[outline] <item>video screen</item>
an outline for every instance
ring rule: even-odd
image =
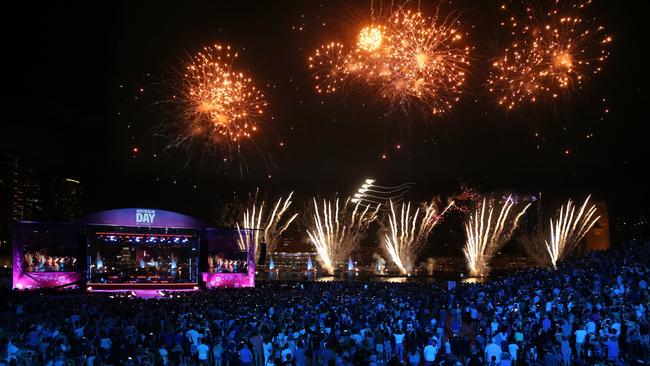
[[[19,223],[16,228],[16,245],[21,245],[23,256],[23,272],[73,272],[79,270],[79,257],[80,245],[79,226],[72,224],[23,223]]]
[[[168,229],[165,233],[140,233],[136,232],[98,232],[92,235],[88,251],[89,259],[89,273],[92,283],[192,283],[197,281],[199,238],[197,234],[184,232],[170,233]]]
[[[209,229],[206,234],[208,245],[208,258],[207,269],[209,273],[248,273],[249,268],[248,257],[248,243],[251,237],[249,231],[242,230],[240,236],[240,231],[236,230],[216,229]]]

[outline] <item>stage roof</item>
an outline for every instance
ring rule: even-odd
[[[159,209],[145,208],[124,208],[122,209],[116,209],[101,211],[86,215],[79,220],[79,224],[90,225],[99,225],[118,226],[141,227],[169,228],[205,230],[207,226],[203,221],[183,214]]]

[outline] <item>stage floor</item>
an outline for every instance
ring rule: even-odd
[[[86,287],[87,291],[113,291],[136,290],[198,290],[199,288],[198,283],[88,283]]]

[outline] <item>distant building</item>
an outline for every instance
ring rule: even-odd
[[[13,157],[5,155],[0,155],[0,248],[4,248],[9,241],[12,223],[13,223],[13,200],[14,194],[13,187],[13,183],[15,179],[15,162]]]
[[[19,170],[17,189],[16,204],[14,210],[14,214],[17,220],[25,221],[28,220],[41,220],[45,219],[44,214],[44,202],[40,182],[34,169],[30,168],[23,168]]]
[[[82,187],[79,180],[71,178],[57,178],[52,181],[51,198],[51,209],[50,218],[54,220],[63,221],[68,221],[81,216],[81,205]]]
[[[44,205],[40,183],[35,170],[24,165],[21,159],[12,155],[2,154],[0,157],[0,248],[11,242],[13,223],[19,221],[40,220],[44,219]]]
[[[308,252],[313,249],[312,245],[308,242],[302,240],[296,235],[289,234],[285,233],[278,241],[274,251],[279,252],[288,252],[292,253],[303,252]]]
[[[595,203],[597,211],[595,215],[600,216],[600,217],[596,223],[587,234],[585,238],[585,249],[590,250],[605,250],[610,248],[610,239],[609,216],[606,203],[602,201],[599,201]]]

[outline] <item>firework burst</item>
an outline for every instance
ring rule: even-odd
[[[313,202],[314,217],[307,230],[310,240],[316,249],[323,269],[330,274],[334,274],[336,264],[347,259],[365,235],[370,223],[377,218],[378,207],[363,206],[359,203],[352,205],[349,197],[340,207],[338,197],[333,202],[324,199],[320,208],[316,199],[314,197]]]
[[[575,207],[570,199],[566,205],[561,207],[556,218],[550,220],[550,241],[545,242],[546,248],[552,264],[555,267],[558,261],[564,258],[579,243],[598,220],[600,216],[594,217],[597,208],[593,205],[587,208],[590,197],[587,198],[579,210],[575,212]]]
[[[357,41],[357,46],[362,50],[368,52],[373,52],[377,50],[381,47],[383,40],[384,36],[383,34],[384,32],[382,28],[378,26],[369,26],[363,28],[359,33]]]
[[[498,216],[494,217],[496,202],[492,201],[488,202],[484,198],[481,206],[477,208],[474,214],[470,216],[465,226],[467,237],[467,241],[464,250],[464,254],[471,274],[485,276],[489,271],[489,263],[494,256],[511,237],[518,224],[520,218],[526,211],[531,204],[526,205],[523,210],[511,218],[510,212],[515,203],[510,195],[501,206]]]
[[[284,217],[292,203],[292,199],[293,192],[291,192],[286,199],[282,197],[279,198],[270,213],[264,213],[264,204],[263,200],[259,205],[253,201],[252,206],[244,211],[242,223],[243,227],[253,231],[252,235],[244,237],[240,234],[240,238],[238,243],[241,250],[245,251],[253,244],[257,253],[259,247],[259,243],[263,242],[267,244],[267,251],[273,253],[281,236],[295,219],[298,215],[297,213],[287,218]],[[239,222],[236,227],[239,229]]]
[[[388,215],[388,225],[382,239],[384,246],[392,260],[399,269],[402,274],[410,274],[413,270],[417,255],[423,248],[429,235],[447,209],[453,205],[452,201],[439,216],[434,203],[426,204],[421,208],[417,208],[411,215],[411,203],[402,203],[399,215],[396,212],[392,201],[390,201],[390,214]]]
[[[390,72],[385,82],[378,85],[382,96],[387,98],[392,103],[398,105],[408,105],[415,102],[425,105],[434,114],[448,112],[459,99],[462,93],[469,65],[470,46],[462,44],[463,35],[459,28],[458,20],[454,17],[443,18],[438,16],[426,17],[422,13],[401,10],[394,13],[389,20],[390,38],[390,46],[389,58]]]
[[[179,100],[182,116],[177,133],[176,145],[190,145],[199,144],[210,149],[217,147],[231,151],[239,146],[243,139],[252,137],[267,105],[263,94],[254,84],[253,80],[242,71],[236,69],[234,65],[239,54],[229,46],[216,45],[206,47],[188,60],[181,82]]]
[[[313,77],[315,81],[315,90],[319,93],[333,93],[338,90],[349,75],[350,58],[350,54],[346,52],[345,47],[339,43],[334,42],[321,46],[315,51],[314,55],[309,57],[309,69],[313,71]]]
[[[591,1],[563,1],[555,0],[550,3],[546,10],[541,10],[532,4],[526,5],[520,17],[511,14],[508,22],[502,22],[503,26],[509,27],[509,33],[513,40],[498,58],[494,60],[488,82],[489,91],[497,97],[498,104],[510,109],[527,102],[535,102],[539,100],[552,100],[581,88],[585,81],[602,70],[602,65],[609,55],[608,47],[612,39],[598,23],[597,19],[588,17],[585,13]],[[507,10],[504,4],[501,9]]]
[[[413,12],[400,8],[383,19],[378,19],[371,25],[362,28],[357,35],[356,46],[350,53],[342,52],[343,45],[339,43],[332,43],[320,47],[309,59],[309,67],[314,70],[314,78],[317,92],[334,92],[341,87],[344,81],[355,81],[354,85],[365,87],[375,92],[379,97],[388,101],[391,106],[405,109],[413,105],[418,105],[433,114],[443,113],[449,110],[462,94],[469,63],[470,46],[462,44],[462,35],[457,17],[442,18],[438,16],[428,17],[419,12]]]

